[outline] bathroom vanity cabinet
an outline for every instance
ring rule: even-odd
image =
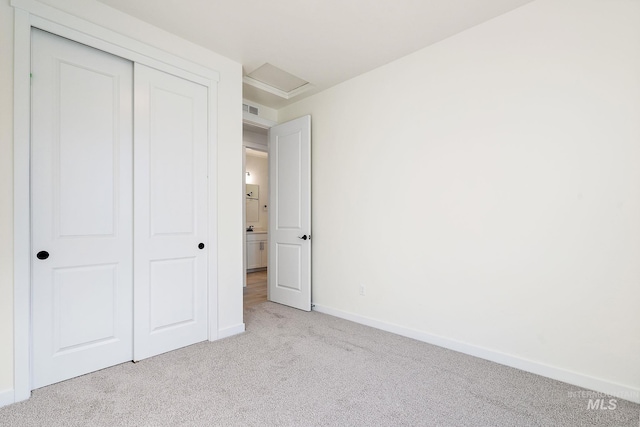
[[[266,268],[268,264],[268,232],[254,231],[252,232],[247,232],[246,242],[247,270],[251,269]]]

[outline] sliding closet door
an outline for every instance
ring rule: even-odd
[[[32,344],[33,389],[133,359],[132,358],[132,84],[133,66],[131,62],[39,30],[32,30],[32,135],[31,156],[32,238]]]
[[[207,112],[207,89],[203,86],[148,67],[135,64],[135,98],[134,269],[135,284],[134,359],[138,360],[202,341],[207,339],[207,144],[208,135]]]

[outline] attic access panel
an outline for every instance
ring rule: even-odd
[[[244,82],[259,89],[263,90],[281,97],[285,99],[289,99],[309,89],[312,85],[305,80],[283,70],[268,63],[264,64],[245,76]]]

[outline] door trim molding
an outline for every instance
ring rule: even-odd
[[[208,339],[212,341],[219,338],[218,321],[217,262],[218,258],[217,239],[217,164],[217,85],[219,73],[118,33],[32,0],[10,0],[14,10],[14,139],[13,143],[14,215],[14,287],[14,325],[13,329],[14,367],[13,403],[28,399],[31,393],[31,314],[30,310],[31,300],[30,161],[30,111],[31,27],[38,28],[135,62],[141,63],[174,75],[196,82],[208,88],[208,176],[212,178],[208,182],[209,255],[208,282]]]
[[[30,222],[30,154],[30,62],[31,26],[29,13],[15,8],[14,35],[14,184],[14,398],[16,402],[30,398],[31,387],[30,360],[30,340],[31,336],[30,319],[31,285],[30,252],[31,237]]]
[[[243,111],[243,123],[249,124],[264,129],[268,129],[278,124],[277,122],[257,116],[251,114]]]

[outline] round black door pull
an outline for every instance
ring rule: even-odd
[[[38,252],[37,255],[36,255],[38,259],[43,260],[47,259],[49,257],[49,253],[46,251],[42,251]]]
[[[297,238],[304,240],[307,240],[308,236],[307,238],[307,235],[303,235],[303,236]]]
[[[199,243],[198,248],[200,249],[204,249],[205,246],[204,243]]]

